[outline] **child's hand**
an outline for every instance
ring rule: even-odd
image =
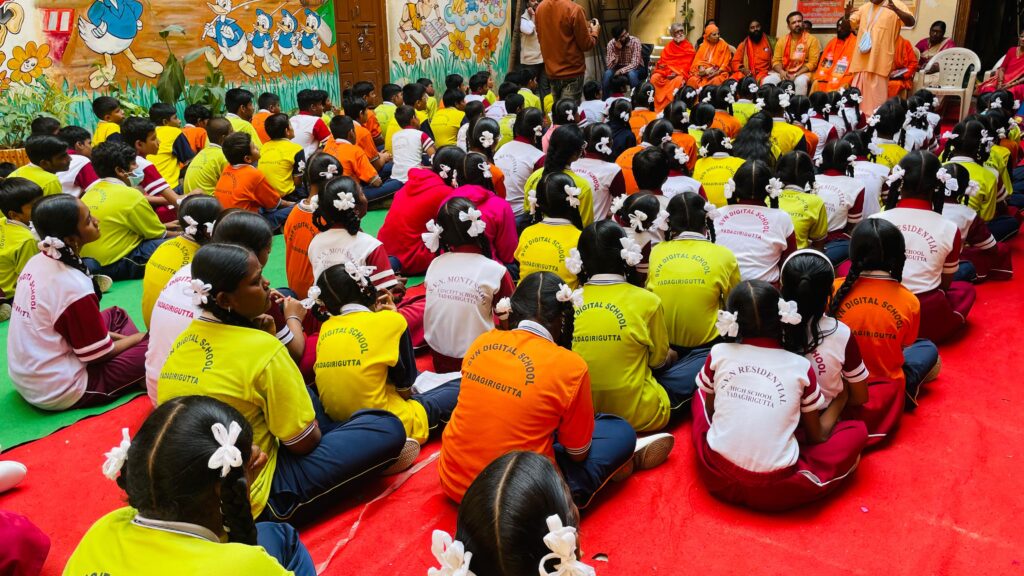
[[[308,311],[302,304],[302,302],[294,298],[289,297],[285,297],[281,303],[284,314],[286,318],[294,316],[299,318],[303,322],[308,312]]]
[[[276,337],[276,326],[273,318],[266,314],[264,314],[257,317],[253,320],[256,329],[264,331]]]
[[[378,311],[385,310],[398,311],[390,292],[383,290],[378,293],[376,304],[376,310]]]
[[[268,462],[268,456],[255,444],[253,443],[250,458],[246,465],[246,477],[250,487]]]

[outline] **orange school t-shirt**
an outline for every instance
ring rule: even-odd
[[[556,431],[559,443],[571,454],[581,454],[589,449],[594,429],[594,416],[589,375],[586,363],[579,355],[560,347],[532,330],[516,329],[511,331],[493,330],[478,337],[465,353],[462,369],[462,381],[457,405],[443,434],[441,452],[438,466],[442,488],[451,499],[460,502],[466,490],[481,471],[495,459],[511,451],[524,450],[536,452],[555,462],[553,445]]]
[[[635,194],[639,191],[639,187],[634,176],[633,165],[633,159],[638,153],[647,147],[642,144],[627,149],[621,153],[615,162],[621,169],[625,185],[625,190],[627,195],[631,195]]]
[[[381,127],[374,111],[367,109],[367,121],[365,127],[370,131],[372,138],[376,139],[382,136]]]
[[[640,109],[632,111],[629,122],[630,127],[636,138],[637,142],[643,141],[641,135],[645,126],[657,119],[657,114],[654,110]]]
[[[290,214],[283,227],[283,234],[285,241],[286,274],[288,286],[302,299],[306,298],[309,288],[313,285],[314,279],[312,266],[308,254],[308,249],[312,239],[320,232],[313,223],[313,212],[307,203],[304,201],[297,204]]]
[[[262,143],[268,143],[271,139],[265,129],[265,122],[271,115],[270,111],[261,110],[254,114],[252,118],[251,123]]]
[[[890,379],[905,384],[903,348],[912,345],[918,336],[920,320],[920,304],[918,298],[899,282],[883,274],[875,275],[867,271],[861,275],[843,301],[835,317],[849,327],[861,351],[864,362],[871,376]],[[840,277],[833,285],[837,291],[845,279]]]
[[[723,111],[716,111],[714,119],[711,125],[712,128],[718,129],[723,131],[728,138],[735,139],[741,128],[740,122],[733,116]]]
[[[341,163],[344,175],[355,178],[363,184],[367,184],[379,176],[362,148],[344,139],[334,139],[327,142],[324,148],[324,152],[333,156]]]
[[[258,213],[260,208],[273,209],[279,206],[281,198],[277,191],[270,184],[262,172],[252,165],[230,165],[226,167],[214,190],[214,195],[224,209],[237,208]]]
[[[192,126],[187,126],[181,129],[187,140],[191,148],[196,154],[204,148],[205,148],[207,141],[207,131],[203,128]]]
[[[692,174],[698,159],[698,146],[695,138],[686,132],[680,131],[674,131],[672,135],[673,142],[677,147],[682,148],[689,158],[687,165],[688,170]]]
[[[367,128],[359,125],[355,125],[356,143],[365,153],[371,164],[379,157],[380,153],[373,141],[373,136]]]

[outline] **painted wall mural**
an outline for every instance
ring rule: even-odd
[[[403,83],[426,77],[441,83],[447,74],[458,73],[467,78],[477,71],[490,69],[499,81],[509,69],[509,55],[511,36],[508,0],[387,0],[389,35],[389,46],[392,64],[390,72],[392,82]]]
[[[222,78],[228,86],[243,85],[257,93],[268,90],[281,95],[285,109],[295,106],[294,94],[302,88],[319,87],[337,98],[339,92],[334,45],[334,8],[331,0],[212,0],[208,2],[181,2],[170,0],[0,0],[0,91],[16,94],[43,86],[65,92],[75,99],[70,119],[90,129],[95,123],[88,104],[96,94],[112,92],[145,108],[159,99],[155,86],[163,73],[181,73],[188,85],[199,87]],[[186,89],[179,107],[183,108],[194,91]]]

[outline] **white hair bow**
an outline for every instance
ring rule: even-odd
[[[304,174],[304,173],[306,169],[306,164],[305,160],[303,160],[298,163],[297,168],[297,172],[300,174]]]
[[[339,171],[337,164],[328,164],[324,171],[320,172],[318,175],[326,179],[330,179],[338,175]]]
[[[502,297],[497,303],[495,307],[495,311],[500,320],[504,320],[508,319],[512,308],[511,305],[511,301],[509,297]]]
[[[802,320],[802,316],[798,311],[798,304],[794,301],[787,301],[781,298],[778,300],[779,315],[780,319],[783,323],[791,325],[798,325]]]
[[[451,172],[452,168],[445,164],[440,164],[438,173],[439,177],[443,180],[447,180]]]
[[[346,211],[355,208],[356,204],[354,194],[347,192],[341,192],[338,196],[332,203],[335,209],[342,211]]]
[[[708,219],[715,220],[721,215],[716,205],[710,202],[706,202],[703,208]]]
[[[870,142],[868,148],[870,153],[876,156],[883,154],[884,150],[875,142]]]
[[[565,185],[564,190],[566,194],[569,205],[574,208],[578,208],[581,202],[580,200],[581,188],[569,185]]]
[[[763,110],[765,108],[766,104],[764,99],[762,98],[757,98],[754,104],[755,108],[759,111]]]
[[[653,91],[650,91],[648,97],[648,103],[650,104],[654,104],[655,102],[655,96]]]
[[[1007,136],[1006,129],[1001,127],[996,130],[997,137],[1001,139],[1005,139]]]
[[[679,165],[684,166],[688,164],[691,159],[682,147],[676,147],[674,154],[675,159]]]
[[[970,181],[964,194],[970,198],[976,197],[980,191],[981,187],[980,183],[974,180],[970,180]]]
[[[458,183],[458,173],[457,169],[453,169],[452,172],[450,183],[452,187],[457,187]]]
[[[712,95],[709,91],[702,100],[701,102],[704,103],[710,103],[712,100]]]
[[[732,139],[728,137],[724,137],[721,143],[722,147],[728,150],[732,150],[733,148],[733,141]]]
[[[610,146],[610,137],[602,137],[599,142],[595,146],[595,150],[600,153],[610,156],[613,152]]]
[[[566,284],[560,284],[559,289],[556,295],[556,299],[560,302],[571,302],[573,306],[578,308],[583,305],[584,301],[583,292],[582,288],[578,288],[574,290]]]
[[[705,146],[700,146],[698,150],[698,153],[699,157],[707,157],[709,152],[708,148]]]
[[[780,107],[787,110],[790,106],[791,102],[790,96],[788,92],[783,92],[779,94],[778,100]]]
[[[625,263],[631,267],[635,267],[642,262],[643,259],[642,250],[639,244],[634,240],[628,236],[620,237],[620,244],[622,248],[620,251],[620,256]]]
[[[992,101],[990,105],[990,109],[1001,109],[1003,106],[1002,99],[997,97]]]
[[[581,273],[583,266],[581,256],[577,248],[570,248],[569,255],[565,260],[565,264],[568,271],[575,275],[579,275]]]
[[[244,464],[241,452],[235,445],[242,430],[241,426],[233,420],[227,429],[221,422],[214,423],[211,428],[214,437],[220,446],[216,450],[210,457],[208,461],[208,467],[213,470],[220,469],[222,478],[226,476],[232,468],[240,467]]]
[[[731,104],[735,104],[736,101],[734,96],[733,96],[731,92],[725,96],[724,101],[731,105]]]
[[[481,219],[482,213],[481,211],[474,208],[470,208],[466,211],[459,211],[459,220],[462,222],[470,222],[470,225],[466,233],[471,237],[476,237],[483,233],[486,227],[486,222]]]
[[[359,265],[351,261],[346,261],[344,265],[346,273],[356,282],[363,286],[367,285],[369,278],[377,268],[374,266]]]
[[[726,311],[727,310],[719,310],[717,314],[716,328],[720,335],[727,337],[736,337],[739,332],[738,314]]]
[[[767,186],[766,185],[766,190],[771,198],[777,198],[781,193],[784,188],[783,182],[778,178],[771,178]]]
[[[65,244],[61,239],[51,236],[47,236],[37,243],[38,249],[44,254],[52,259],[59,260],[61,256],[60,250],[65,248]]]
[[[192,279],[190,285],[192,296],[192,303],[196,308],[208,303],[209,295],[212,289],[211,284],[205,283],[199,279]]]
[[[481,134],[479,140],[480,143],[483,148],[488,149],[494,144],[494,134],[490,131],[484,130]]]
[[[627,196],[623,194],[613,198],[611,203],[610,210],[613,215],[618,213],[623,207]]]
[[[122,439],[119,445],[113,447],[104,455],[106,459],[102,467],[102,472],[104,476],[111,480],[116,480],[127,458],[130,443],[129,428],[122,428]]]
[[[863,99],[861,95],[856,93],[851,93],[849,97],[852,101],[858,104],[862,103]]]
[[[668,222],[670,214],[666,210],[661,209],[652,224],[652,228],[662,231],[667,231],[669,228]]]
[[[194,238],[198,231],[198,222],[190,216],[183,216],[183,220],[187,225],[183,232],[187,235]],[[214,222],[207,222],[204,226],[208,235],[212,235],[214,226]]]
[[[892,168],[891,172],[886,181],[887,185],[891,188],[895,183],[903,179],[905,175],[905,170],[901,166],[897,165]]]
[[[664,144],[672,142],[672,136],[671,134],[667,134],[663,136],[661,140],[661,144]]]
[[[567,122],[574,122],[575,120],[573,112],[571,109],[569,109],[565,111],[564,115]]]
[[[759,90],[759,88],[757,84],[752,82],[748,87],[748,92],[752,94],[756,94]]]
[[[644,231],[644,227],[643,223],[648,219],[648,215],[640,210],[637,210],[629,214],[628,218],[630,223],[630,227],[637,232],[641,232]]]
[[[837,103],[837,105],[841,108],[847,107],[846,106],[849,100],[845,97],[842,97]]]
[[[485,161],[478,164],[478,167],[482,174],[485,178],[492,179],[493,177],[491,170],[491,165]]]
[[[880,116],[876,115],[871,115],[866,121],[867,125],[871,127],[875,127],[880,121]]]
[[[534,133],[536,137],[542,137],[544,133],[544,129],[542,125],[538,125],[534,127]]]
[[[623,122],[629,122],[630,116],[630,112],[626,111],[624,111],[620,114],[620,118],[621,118]]]
[[[300,302],[303,307],[307,310],[311,309],[320,302],[321,291],[319,287],[314,285],[307,290],[307,297]]]
[[[830,104],[826,104],[822,109],[825,114],[830,114],[832,111],[832,105]]]
[[[946,131],[941,134],[941,139],[952,140],[953,140],[957,139],[958,135],[950,131]]]
[[[855,155],[851,155],[847,157],[847,161],[849,165],[853,165],[857,160],[857,156]]]
[[[727,200],[732,198],[737,188],[736,182],[731,177],[724,185],[723,190],[724,196]]]
[[[551,515],[546,520],[548,528],[548,533],[543,539],[546,546],[551,552],[542,558],[539,565],[540,576],[595,576],[596,572],[592,567],[576,559],[577,537],[575,527],[563,526],[561,519],[558,515]],[[552,572],[548,572],[544,567],[549,560],[557,560]]]
[[[957,180],[944,168],[940,168],[936,174],[937,179],[944,184],[945,190],[945,196],[948,197],[959,190],[959,185]]]
[[[310,210],[315,212],[318,208],[319,204],[319,195],[312,195],[308,197],[307,202]]]
[[[814,160],[814,164],[816,167],[820,167],[823,165],[824,161],[823,156],[816,156]]]
[[[431,550],[436,560],[440,563],[440,568],[428,568],[428,576],[476,576],[469,569],[472,553],[465,550],[463,543],[457,540],[453,540],[451,535],[441,530],[433,530]]]
[[[527,202],[530,215],[536,213],[537,203],[537,192],[535,188],[527,191]]]
[[[421,233],[421,239],[430,252],[435,253],[439,250],[440,242],[440,237],[444,229],[432,219],[427,222],[427,232]]]

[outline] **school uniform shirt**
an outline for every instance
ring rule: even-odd
[[[584,454],[589,450],[594,430],[594,413],[587,364],[579,355],[554,344],[548,331],[537,323],[525,321],[516,329],[507,331],[493,330],[476,339],[467,352],[463,365],[458,403],[444,431],[438,468],[442,489],[453,501],[460,502],[465,491],[481,471],[496,458],[515,450],[533,451],[555,463],[554,443],[556,432],[558,441],[570,455]]]
[[[115,123],[100,120],[92,134],[92,144],[94,147],[110,139],[110,140],[121,141],[120,132],[120,125]]]
[[[816,349],[805,356],[810,363],[827,406],[842,393],[846,382],[853,383],[864,382],[870,375],[863,361],[857,341],[847,325],[824,314],[818,322],[818,330],[825,336]]]
[[[580,188],[580,193],[579,197],[580,204],[577,209],[581,216],[584,227],[588,226],[594,222],[594,198],[593,191],[590,184],[586,179],[575,173],[570,168],[562,172],[571,177],[574,182],[575,187]],[[533,172],[527,180],[525,186],[525,191],[527,196],[531,190],[536,190],[539,182],[543,175],[544,168],[540,168]]]
[[[918,336],[920,324],[920,302],[915,295],[886,273],[877,271],[864,271],[847,294],[836,314],[836,319],[848,326],[856,340],[866,367],[871,376],[890,379],[901,383],[905,383],[903,349],[914,343]],[[837,291],[846,279],[840,278],[835,281],[833,288]]]
[[[84,191],[88,190],[99,178],[94,169],[89,158],[76,154],[69,150],[71,161],[68,171],[58,172],[56,175],[61,184],[63,193],[73,195],[71,196],[80,197]]]
[[[393,140],[394,161],[391,177],[404,183],[408,180],[408,173],[411,168],[421,166],[423,161],[423,157],[434,144],[433,140],[425,133],[417,129],[402,129],[395,133]]]
[[[581,123],[581,127],[591,124],[601,123],[605,122],[607,113],[607,108],[604,101],[598,100],[583,100],[579,107],[580,112],[584,117],[584,121]]]
[[[545,154],[531,143],[522,141],[517,138],[508,143],[494,154],[494,164],[500,168],[505,176],[506,199],[512,207],[515,216],[522,215],[529,208],[524,206],[526,184],[537,168],[537,163]]]
[[[875,142],[883,152],[876,155],[875,162],[886,167],[891,170],[895,166],[908,154],[907,150],[892,140],[879,138],[876,137]]]
[[[970,175],[970,179],[979,183],[980,188],[975,196],[969,199],[969,204],[985,222],[992,220],[996,215],[998,192],[998,178],[995,172],[976,162],[972,158],[964,156],[955,156],[948,161],[965,167]]]
[[[817,187],[815,193],[824,203],[828,218],[828,233],[836,233],[843,232],[848,225],[855,225],[863,219],[865,188],[864,184],[855,178],[836,173],[818,175],[815,180]]]
[[[636,146],[631,147],[622,152],[614,161],[620,167],[625,183],[626,194],[631,195],[635,194],[639,192],[639,187],[634,176],[633,165],[633,161],[636,155],[652,145],[646,142],[642,142]]]
[[[424,337],[431,350],[451,358],[462,358],[473,341],[482,334],[494,328],[494,307],[501,298],[511,296],[515,289],[515,285],[505,266],[476,252],[470,246],[438,256],[430,265],[424,279],[426,294],[424,317]]]
[[[393,119],[385,129],[385,150],[390,153],[394,153],[394,136],[404,129],[414,129],[412,128],[404,128],[398,125],[399,124]],[[422,127],[427,120],[425,111],[415,110],[416,116]]]
[[[370,132],[372,137],[375,139],[382,137],[382,131],[381,126],[383,125],[379,119],[380,117],[377,112],[381,112],[381,106],[379,106],[374,109],[367,110],[367,118],[366,127]],[[390,122],[390,116],[388,116],[386,121]]]
[[[997,177],[997,203],[1005,200],[1008,193],[1013,190],[1013,184],[1007,169],[1010,159],[1011,154],[1009,149],[996,143],[990,150],[988,159],[985,164],[985,167],[993,171]]]
[[[815,373],[806,358],[783,350],[779,344],[769,339],[747,339],[747,344],[727,343],[714,345],[697,379],[698,387],[707,394],[714,394],[714,412],[707,436],[708,447],[732,463],[749,472],[768,473],[795,465],[799,456],[799,445],[794,434],[803,413],[817,411],[825,406],[825,398],[816,381]]]
[[[817,144],[814,151],[813,158],[816,159],[821,157],[825,146],[829,140],[838,139],[838,133],[834,126],[825,119],[813,115],[810,119],[811,130],[818,138]]]
[[[626,192],[625,180],[622,169],[618,164],[606,161],[592,154],[588,154],[569,165],[572,172],[587,180],[590,184],[593,192],[593,216],[595,220],[605,219],[609,217],[612,200]]]
[[[733,115],[740,124],[741,127],[745,126],[751,117],[761,110],[751,101],[746,99],[739,99],[732,105],[733,111]]]
[[[661,188],[661,196],[667,201],[676,196],[687,192],[691,192],[706,198],[706,194],[700,181],[690,177],[681,175],[670,175]]]
[[[463,123],[460,127],[457,133],[456,145],[464,151],[467,151],[467,144],[468,130],[469,126],[468,123]]]
[[[722,110],[716,110],[715,116],[711,126],[712,127],[723,131],[727,137],[734,140],[742,127],[737,119],[735,118],[727,112]]]
[[[445,108],[437,111],[431,121],[431,127],[437,147],[457,144],[457,135],[465,117],[465,112],[456,108]]]
[[[518,92],[524,99],[523,109],[534,108],[542,111],[542,104],[541,100],[531,89],[523,87]]]
[[[940,287],[943,274],[953,274],[958,271],[962,241],[957,225],[931,210],[930,202],[914,199],[902,199],[895,208],[873,216],[890,222],[900,229],[906,242],[906,262],[903,273],[903,283],[912,293],[921,294]]]
[[[804,139],[804,131],[800,128],[789,123],[783,118],[773,118],[773,127],[770,139],[773,145],[778,151],[778,157],[794,150],[802,139]]]
[[[689,158],[686,167],[692,175],[695,168],[699,153],[697,142],[688,132],[679,130],[674,130],[672,134],[672,141],[677,147],[682,148],[685,153]]]
[[[169,281],[182,267],[191,262],[199,246],[195,241],[185,236],[178,236],[161,244],[153,253],[145,267],[142,290],[142,311],[145,324],[149,326],[153,309],[159,296]]]
[[[223,209],[237,208],[256,213],[261,209],[272,210],[280,206],[282,198],[260,170],[250,164],[227,165],[218,181],[214,191],[214,195],[220,203]]]
[[[592,277],[583,287],[584,303],[575,313],[572,349],[586,361],[591,377],[591,391],[595,412],[616,414],[628,421],[638,432],[659,430],[668,424],[671,406],[666,389],[657,382],[651,370],[663,366],[668,356],[669,341],[661,299],[657,295],[627,283],[623,275],[599,274]]]
[[[387,254],[379,240],[361,231],[353,236],[343,229],[335,228],[317,234],[310,242],[308,252],[313,271],[314,283],[321,273],[328,268],[350,261],[361,266],[371,266],[376,268],[369,278],[377,290],[386,290],[398,284],[395,272],[391,268]]]
[[[103,178],[84,194],[81,200],[90,210],[92,214],[99,222],[100,238],[84,246],[81,251],[81,257],[95,259],[103,266],[113,264],[129,254],[145,240],[163,238],[166,234],[166,227],[159,219],[147,200],[134,189],[123,184],[120,180],[112,178]]]
[[[181,167],[192,159],[195,155],[181,129],[170,125],[156,127],[156,133],[159,144],[158,153],[147,156],[147,160],[153,163],[159,173],[172,189],[177,187],[180,177]]]
[[[909,151],[927,149],[931,142],[931,132],[925,129],[909,126],[903,129],[905,148]]]
[[[364,185],[368,184],[378,177],[378,173],[362,148],[344,139],[331,139],[324,147],[324,152],[336,158],[342,165],[342,173],[357,180]]]
[[[461,197],[470,200],[481,213],[481,219],[487,224],[483,233],[489,244],[494,260],[504,265],[512,264],[515,260],[515,253],[518,243],[518,234],[514,215],[507,201],[497,196],[495,192],[478,185],[467,184],[456,189],[440,203],[440,207],[455,197]]]
[[[640,275],[647,275],[649,270],[649,259],[651,251],[655,245],[664,240],[664,232],[653,227],[647,230],[637,231],[626,223],[616,218],[616,221],[623,227],[627,237],[628,237],[640,247],[642,259],[635,269]],[[656,196],[661,201],[665,200],[663,196]],[[666,203],[662,201],[662,208],[665,209]]]
[[[485,117],[498,121],[502,118],[507,115],[507,109],[504,100],[499,100],[490,105],[485,111]]]
[[[356,133],[356,144],[364,151],[371,163],[375,162],[380,158],[380,153],[377,149],[370,131],[357,123],[355,123],[354,129]],[[330,139],[325,145],[325,147],[330,144]]]
[[[63,191],[62,185],[57,175],[46,171],[35,164],[29,163],[14,170],[8,177],[17,177],[24,178],[33,182],[39,186],[43,191],[44,196],[59,194]]]
[[[269,183],[282,198],[293,193],[296,187],[294,177],[300,174],[299,167],[301,162],[305,162],[306,156],[301,146],[285,139],[267,141],[263,146],[257,166],[259,171],[263,173]]]
[[[8,371],[14,388],[27,402],[41,409],[57,411],[69,408],[81,399],[86,390],[88,381],[87,364],[103,357],[115,348],[101,313],[91,279],[81,272],[41,253],[32,257],[21,272],[12,304],[12,315],[9,321],[7,345]]]
[[[701,182],[707,195],[708,201],[721,208],[728,204],[724,194],[725,184],[734,177],[738,169],[746,162],[741,158],[732,157],[726,153],[716,153],[709,157],[701,158],[696,161],[693,178]]]
[[[854,162],[854,178],[865,186],[864,196],[863,217],[868,217],[881,211],[881,192],[890,170],[882,165],[861,159]]]
[[[192,151],[198,154],[198,152],[205,148],[208,142],[208,134],[205,128],[197,127],[191,124],[187,124],[182,128],[182,132],[186,139]],[[261,134],[262,139],[263,134]]]
[[[383,135],[383,131],[390,125],[397,107],[393,102],[383,102],[371,111],[374,114],[378,128],[378,133],[374,133],[375,138],[379,135]],[[466,103],[470,101],[467,96]]]
[[[640,107],[634,109],[631,114],[629,122],[630,127],[637,142],[641,142],[641,134],[644,128],[651,122],[657,119],[657,113],[647,108]]]
[[[18,278],[22,270],[31,258],[39,252],[37,245],[39,240],[28,225],[9,219],[0,219],[0,293],[4,294],[3,298],[10,299],[14,296]]]
[[[249,134],[252,140],[252,142],[259,151],[262,147],[262,141],[259,136],[253,125],[236,114],[232,113],[228,113],[224,115],[232,126],[234,132],[243,132]]]
[[[730,250],[711,242],[701,234],[684,232],[672,240],[659,243],[651,249],[648,275],[646,287],[659,297],[664,304],[666,326],[672,346],[688,348],[698,347],[717,338],[719,334],[716,327],[717,312],[724,307],[728,294],[740,281],[740,273],[736,258]]]
[[[500,136],[497,144],[495,150],[499,149],[514,139],[514,126],[517,115],[513,114],[507,114],[498,121],[499,125],[499,130]],[[546,153],[546,146],[544,146],[544,149]]]
[[[192,279],[191,264],[187,263],[178,269],[160,290],[152,306],[151,313],[147,316],[149,337],[145,363],[147,392],[154,406],[157,402],[157,390],[160,373],[173,346],[179,335],[185,331],[194,319],[200,315],[203,311],[192,303],[190,283]]]
[[[294,135],[291,141],[301,147],[305,153],[306,157],[312,157],[316,152],[322,143],[331,138],[331,132],[321,117],[315,116],[308,112],[301,112],[289,119]]]
[[[287,218],[282,231],[285,242],[285,264],[288,286],[302,299],[306,298],[309,289],[313,283],[313,272],[308,253],[309,246],[312,240],[320,232],[313,224],[313,211],[306,199],[296,205]]]
[[[797,249],[807,248],[813,242],[821,241],[827,236],[829,227],[828,217],[825,205],[821,197],[805,192],[799,188],[788,187],[783,190],[779,200],[779,208],[790,215],[792,219],[797,242]]]
[[[258,516],[266,506],[276,465],[276,458],[281,445],[289,446],[299,442],[311,433],[317,425],[311,399],[298,368],[285,347],[276,337],[261,330],[224,324],[205,314],[196,318],[176,340],[160,374],[157,391],[160,405],[178,396],[199,395],[215,397],[237,409],[253,427],[253,441],[268,457],[267,463],[250,486],[250,500],[254,517]]]
[[[739,267],[741,280],[760,280],[775,284],[779,282],[781,260],[784,254],[790,253],[796,249],[796,238],[793,222],[789,214],[781,210],[752,204],[734,204],[720,209],[720,215],[714,222],[716,233],[716,243],[729,249],[735,256]]]
[[[557,218],[544,218],[542,222],[527,227],[521,234],[516,252],[516,260],[520,265],[520,280],[535,272],[554,272],[569,286],[575,288],[578,283],[577,277],[567,269],[565,262],[571,249],[577,247],[581,233],[569,220]]]
[[[265,125],[266,120],[273,114],[269,110],[263,109],[259,109],[252,117],[251,122],[261,142],[264,143],[269,142],[271,139],[266,132]]]
[[[218,536],[205,527],[193,524],[148,519],[139,515],[135,508],[123,507],[105,515],[92,525],[74,551],[64,569],[64,574],[145,574],[151,576],[169,576],[185,573],[215,573],[227,576],[240,576],[250,574],[285,576],[291,574],[261,546],[222,542]]]
[[[612,151],[612,156],[616,158],[626,150],[638,144],[638,140],[634,134],[628,122],[624,122],[619,119],[610,119],[608,124],[612,129],[611,145]]]
[[[186,195],[198,191],[213,196],[217,184],[224,170],[229,165],[220,145],[210,142],[193,159],[186,170],[183,189]]]
[[[171,188],[167,181],[162,177],[154,164],[145,158],[140,156],[136,156],[136,163],[138,168],[142,170],[143,174],[143,179],[137,187],[145,196],[155,196]]]
[[[995,247],[997,243],[985,223],[970,206],[948,202],[943,205],[942,216],[956,225],[965,245],[982,250],[987,250]]]

